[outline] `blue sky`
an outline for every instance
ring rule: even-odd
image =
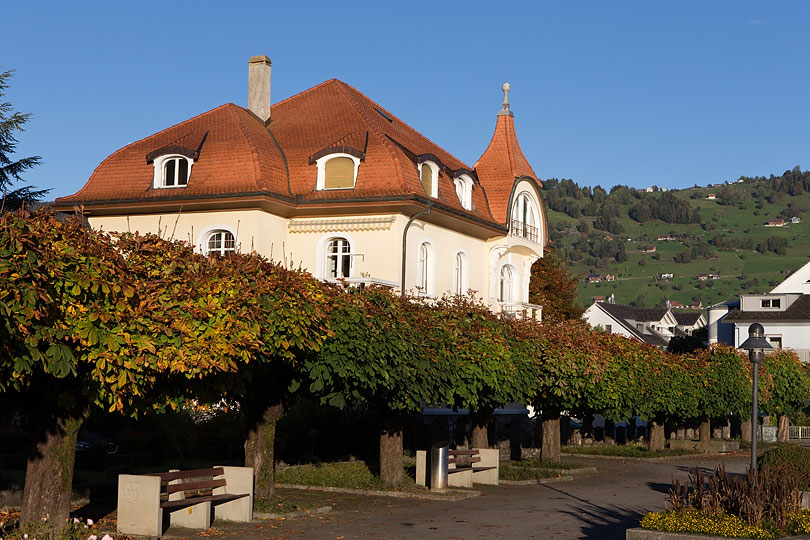
[[[17,70],[5,99],[34,117],[20,137],[19,156],[41,154],[44,163],[24,176],[34,186],[53,188],[52,197],[75,193],[105,156],[131,142],[227,102],[247,105],[247,60],[254,54],[267,54],[273,61],[272,100],[276,102],[334,76],[351,84],[471,166],[488,145],[502,98],[500,83],[509,80],[520,145],[540,178],[567,177],[584,184],[684,187],[780,172],[798,165],[810,169],[810,38],[807,33],[809,1],[557,2],[205,2],[45,2],[14,0],[4,7],[0,68]]]

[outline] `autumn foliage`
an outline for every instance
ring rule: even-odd
[[[303,271],[286,268],[254,254],[234,254],[225,258],[203,257],[186,244],[148,235],[110,235],[89,229],[78,220],[61,221],[46,213],[33,215],[7,214],[0,216],[0,391],[26,412],[37,442],[29,452],[24,518],[33,521],[45,515],[66,517],[68,506],[63,487],[71,484],[76,432],[91,406],[133,415],[169,408],[190,399],[212,402],[225,398],[240,403],[247,419],[246,460],[256,468],[256,483],[272,491],[274,425],[291,393],[306,392],[335,407],[364,401],[380,418],[380,471],[385,482],[399,483],[402,470],[402,431],[405,419],[428,405],[467,410],[474,424],[473,444],[486,444],[486,429],[494,409],[508,403],[531,405],[543,416],[543,457],[559,459],[559,418],[563,412],[587,415],[598,412],[614,422],[638,417],[651,423],[662,445],[664,422],[683,425],[698,418],[743,414],[750,408],[751,364],[734,349],[719,347],[688,354],[672,354],[620,336],[592,331],[566,305],[572,282],[553,259],[538,268],[549,276],[546,291],[533,290],[548,319],[543,323],[499,317],[478,301],[457,297],[428,301],[377,288],[354,288],[322,283]],[[760,392],[764,412],[788,415],[806,406],[810,390],[807,372],[792,353],[781,351],[763,361]]]

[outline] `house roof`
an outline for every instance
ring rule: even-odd
[[[634,320],[644,322],[660,321],[666,314],[669,310],[666,308],[640,308],[629,306],[599,302],[599,305],[615,318],[619,318],[627,320]]]
[[[510,199],[515,182],[521,177],[526,176],[537,179],[536,175],[520,148],[515,131],[513,114],[499,114],[497,120],[494,134],[486,150],[474,166],[478,173],[479,179],[489,198],[492,211],[495,218],[499,223],[506,223],[508,216]]]
[[[810,320],[810,295],[802,295],[783,311],[741,311],[738,307],[730,311],[723,320],[723,322],[745,322],[768,321],[791,321]]]
[[[702,313],[698,312],[672,312],[676,320],[678,325],[685,326],[691,326],[695,324],[701,319]]]
[[[348,84],[332,79],[271,106],[271,120],[266,125],[250,111],[231,103],[221,106],[129,145],[115,152],[99,165],[83,188],[75,194],[57,199],[54,206],[97,205],[110,201],[123,202],[174,201],[215,196],[267,195],[292,205],[349,201],[418,199],[492,226],[505,227],[509,197],[517,176],[535,175],[518,146],[512,117],[499,116],[491,143],[474,170]],[[349,153],[361,159],[354,189],[316,190],[317,168],[315,158],[332,152]],[[181,189],[153,188],[154,158],[168,150],[194,158],[188,185]],[[418,175],[418,162],[429,160],[439,165],[438,196],[433,198],[425,192]],[[464,210],[457,196],[453,180],[459,173],[473,177],[472,210]]]
[[[628,320],[642,321],[647,319],[640,319],[635,314],[636,310],[643,311],[650,311],[649,309],[618,305],[605,302],[595,302],[595,304],[609,314],[615,320],[630,334],[637,340],[659,347],[664,347],[668,345],[668,341],[657,333],[652,328],[648,328],[650,334],[639,332]],[[662,314],[659,318],[649,320],[660,320],[668,310],[661,308]]]

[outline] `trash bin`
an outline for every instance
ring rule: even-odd
[[[430,453],[430,482],[429,486],[431,491],[443,491],[447,489],[448,481],[448,466],[449,444],[446,440],[432,445]]]

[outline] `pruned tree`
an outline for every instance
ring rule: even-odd
[[[554,322],[580,318],[584,310],[577,301],[579,277],[570,273],[563,260],[555,250],[546,247],[545,254],[532,265],[529,289],[529,296],[530,302],[541,305],[543,309],[543,321]]]

